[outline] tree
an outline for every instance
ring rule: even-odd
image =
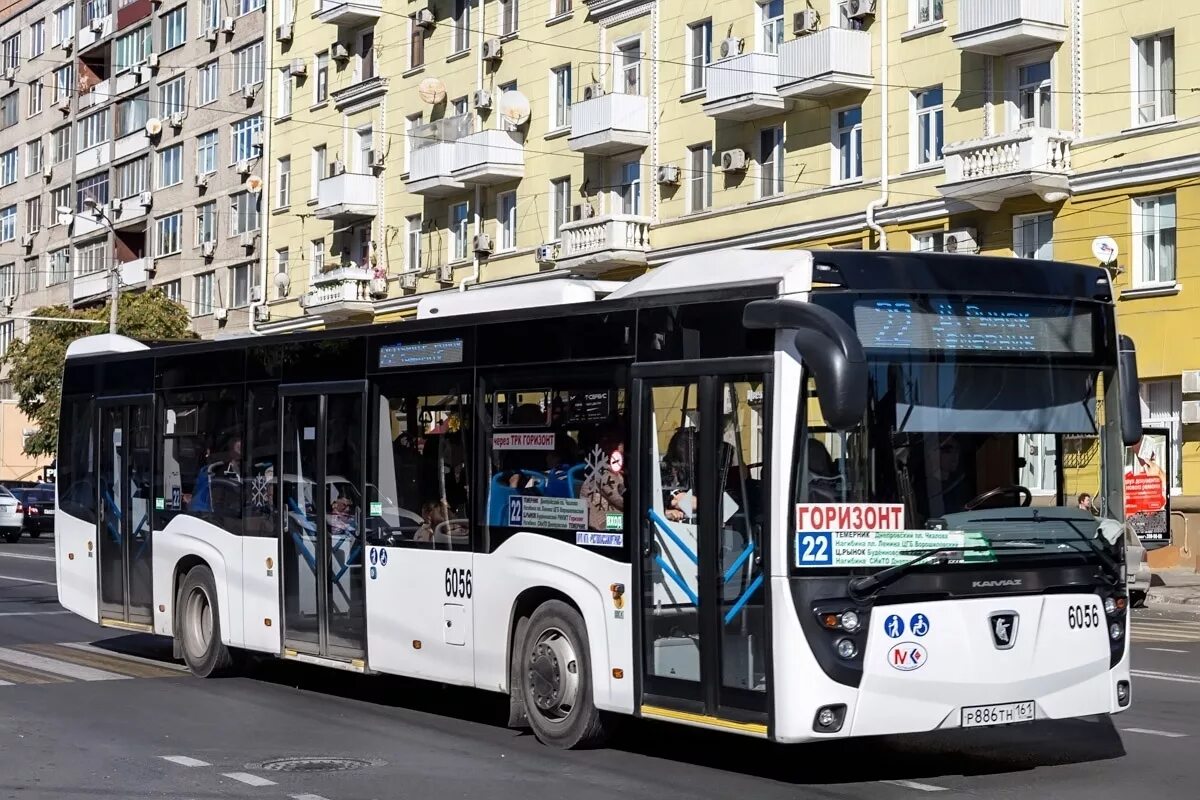
[[[72,319],[108,322],[108,304],[102,307],[86,309],[72,309],[65,306],[50,306],[37,309],[32,316],[61,318],[65,321],[31,321],[28,340],[12,342],[2,362],[9,367],[9,376],[18,406],[36,430],[25,442],[24,451],[30,456],[51,455],[56,453],[63,367],[69,344],[78,338],[107,332],[106,325],[66,321]],[[172,340],[197,338],[190,330],[189,316],[183,306],[167,297],[161,290],[152,289],[144,292],[126,292],[120,296],[118,304],[118,333],[139,340]]]

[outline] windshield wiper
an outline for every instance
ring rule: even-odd
[[[1013,543],[1003,544],[959,546],[948,546],[922,551],[913,559],[903,564],[885,568],[871,575],[852,579],[848,585],[849,596],[857,602],[864,602],[873,598],[878,592],[909,574],[926,560],[939,555],[957,553],[1041,549],[1042,545],[1030,542]]]
[[[1097,556],[1101,563],[1106,576],[1114,587],[1124,583],[1124,578],[1120,565],[1115,561],[1091,538],[1068,520],[1068,527],[1077,534],[1080,539],[1085,542],[1091,552]]]

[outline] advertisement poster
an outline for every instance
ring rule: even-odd
[[[1145,545],[1165,545],[1170,543],[1169,477],[1171,468],[1170,459],[1170,435],[1167,429],[1144,428],[1142,438],[1137,445],[1127,448],[1124,475],[1125,513],[1127,522]]]

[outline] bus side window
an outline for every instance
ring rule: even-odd
[[[235,535],[241,535],[243,510],[242,479],[245,467],[243,391],[239,389],[208,389],[164,394],[165,417],[159,474],[164,508],[156,512],[155,528],[161,529],[178,514],[182,513],[201,518]]]

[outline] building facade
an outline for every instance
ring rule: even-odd
[[[265,0],[37,0],[10,4],[0,19],[0,53],[4,71],[0,89],[0,291],[7,314],[0,322],[0,351],[28,330],[27,316],[44,305],[89,306],[107,301],[114,278],[123,292],[157,286],[190,309],[195,330],[203,336],[248,329],[263,242],[259,205],[262,182],[257,174],[263,142],[263,85],[266,72]],[[0,402],[0,480],[39,472],[40,462],[18,454],[26,426],[10,397]]]

